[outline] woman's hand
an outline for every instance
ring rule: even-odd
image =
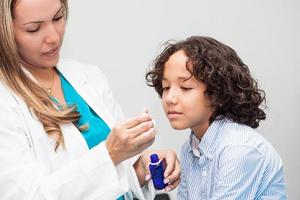
[[[106,146],[109,154],[114,164],[116,165],[123,161],[136,155],[140,153],[151,145],[154,141],[155,137],[155,133],[151,116],[146,113],[141,114],[141,115],[120,123],[113,127],[111,132],[106,140]]]
[[[150,159],[150,155],[154,153],[156,153],[163,162],[165,164],[164,181],[165,184],[168,184],[166,188],[165,189],[166,192],[173,190],[179,184],[180,180],[180,172],[181,174],[180,164],[176,154],[173,150],[146,150],[148,151],[144,151],[134,165],[139,181],[139,182],[141,186],[145,184],[145,181],[149,181],[151,179],[151,175],[149,169]]]

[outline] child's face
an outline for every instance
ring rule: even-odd
[[[183,50],[180,50],[171,55],[169,59],[164,66],[162,86],[163,87],[162,102],[164,110],[170,122],[171,126],[175,129],[182,129],[191,128],[197,135],[202,137],[202,134],[205,132],[209,125],[209,117],[213,114],[213,109],[210,105],[210,100],[203,94],[206,89],[206,85],[193,77],[189,78],[191,76],[190,72],[186,68],[186,63],[188,58],[185,54]]]

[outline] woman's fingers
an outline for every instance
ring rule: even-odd
[[[149,113],[149,109],[146,107],[144,107],[143,110],[142,114],[143,113],[147,113],[148,114]]]
[[[148,131],[144,132],[137,136],[132,140],[132,144],[134,144],[134,146],[138,146],[139,148],[143,148],[144,151],[147,147],[148,147],[154,142],[156,133],[155,134],[155,130],[154,128],[150,128]]]
[[[150,115],[146,113],[144,113],[140,115],[129,119],[125,121],[123,125],[126,127],[124,128],[130,129],[135,127],[144,122],[150,121],[152,120]]]
[[[153,124],[152,120],[148,120],[150,121],[145,121],[132,128],[128,130],[130,133],[132,137],[136,137],[140,135],[145,133],[152,128],[153,128]]]
[[[155,137],[155,133],[151,116],[146,113],[142,114],[120,123],[113,127],[111,132],[108,137],[106,141],[106,146],[113,161],[116,164],[137,154],[140,153],[151,145],[154,141]]]

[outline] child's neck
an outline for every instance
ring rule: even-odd
[[[195,136],[200,140],[201,140],[204,135],[209,127],[209,123],[205,124],[204,124],[200,126],[193,127],[192,130]]]

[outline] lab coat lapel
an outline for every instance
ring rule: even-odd
[[[57,66],[57,68],[69,82],[77,92],[86,102],[95,112],[95,113],[105,121],[110,128],[112,128],[114,121],[112,118],[103,101],[101,101],[102,98],[98,95],[99,93],[95,90],[103,90],[102,85],[99,85],[98,88],[93,87],[89,82],[88,79],[98,78],[100,77],[87,77],[87,75],[82,69],[79,63],[73,62],[69,62],[71,63],[62,63]],[[85,66],[83,67],[87,67],[89,66]],[[87,70],[89,69],[84,69]]]
[[[60,126],[64,135],[67,133],[68,133],[68,135],[72,136],[82,145],[87,149],[88,149],[88,147],[86,143],[79,130],[72,124],[61,124]],[[37,117],[36,117],[34,113],[30,112],[30,115],[33,117],[26,117],[27,123],[32,131],[31,130],[32,134],[38,133],[42,126],[39,122],[37,125],[37,128],[35,125],[31,120],[39,121]],[[38,84],[37,80],[34,77],[25,67],[21,66],[22,68],[22,69],[27,76],[36,83]],[[26,109],[27,107],[27,105],[25,104],[23,105],[26,105],[21,108]],[[37,135],[37,138],[42,137],[44,136]],[[40,150],[37,147],[36,151]],[[18,100],[21,102],[23,101]],[[23,104],[20,103],[22,106]],[[26,113],[25,110],[24,113]],[[18,97],[17,100],[19,99]],[[37,130],[34,130],[35,129]]]

